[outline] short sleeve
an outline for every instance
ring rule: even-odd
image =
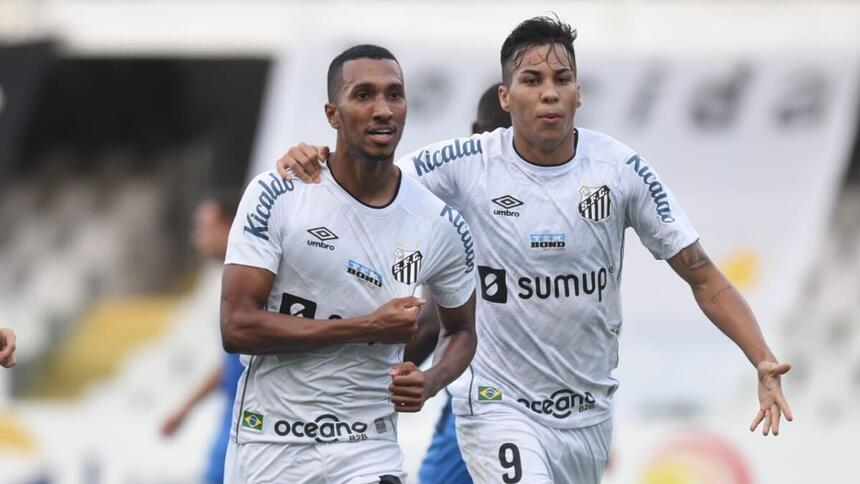
[[[475,260],[474,245],[471,231],[462,216],[449,205],[445,205],[441,211],[442,216],[437,232],[436,242],[433,246],[433,253],[428,255],[431,271],[425,282],[429,287],[438,305],[448,308],[459,307],[466,303],[475,289]]]
[[[473,187],[480,173],[486,141],[481,133],[468,138],[457,138],[436,143],[417,150],[397,160],[396,164],[405,172],[418,180],[435,195],[458,210],[464,212],[469,190]]]
[[[285,193],[294,189],[292,182],[284,180],[274,172],[266,172],[254,178],[245,191],[241,201],[229,235],[225,264],[236,264],[266,269],[276,274],[282,258],[281,234],[284,228],[284,202],[278,199]]]
[[[625,214],[627,225],[632,226],[642,242],[656,259],[669,259],[686,247],[694,243],[699,237],[677,200],[653,167],[638,155],[634,154],[626,160],[622,169],[622,181],[624,188],[626,208]]]

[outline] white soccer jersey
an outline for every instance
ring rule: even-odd
[[[669,258],[699,238],[678,203],[651,165],[629,148],[602,133],[579,129],[575,158],[560,166],[542,167],[522,159],[513,147],[513,129],[498,129],[493,132],[437,143],[398,160],[398,165],[463,214],[472,226],[480,288],[477,311],[478,351],[469,369],[450,387],[455,413],[461,415],[478,414],[489,405],[511,405],[549,427],[574,428],[595,424],[609,417],[617,381],[610,375],[617,364],[618,334],[622,323],[619,286],[621,275],[625,228],[633,227],[646,247],[659,259]]]
[[[262,268],[276,274],[266,309],[314,319],[348,318],[368,314],[393,298],[412,295],[416,284],[427,284],[442,307],[456,307],[465,304],[475,287],[471,236],[465,223],[452,224],[451,219],[461,220],[455,212],[410,176],[402,176],[396,198],[384,208],[372,208],[356,200],[335,181],[328,170],[324,168],[320,185],[285,181],[272,171],[257,176],[246,189],[230,233],[226,263]],[[389,399],[390,369],[402,359],[403,345],[371,344],[338,344],[321,349],[268,355],[242,356],[246,369],[240,380],[234,410],[235,425],[231,436],[239,442],[305,443],[383,439],[396,440],[396,417]]]

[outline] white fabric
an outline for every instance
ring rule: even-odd
[[[368,440],[356,444],[338,443],[315,445],[280,445],[261,443],[249,443],[237,444],[231,440],[229,444],[225,464],[225,484],[381,484],[399,484],[392,477],[404,482],[406,474],[403,469],[403,454],[396,442],[381,440]],[[382,476],[389,476],[388,480],[382,481]]]
[[[612,418],[587,427],[572,429],[560,429],[536,425],[525,415],[501,404],[480,415],[456,417],[457,437],[464,460],[475,484],[495,483],[552,484],[558,483],[575,484],[599,484],[607,463],[611,447],[612,431]]]
[[[246,191],[230,234],[226,263],[263,268],[276,274],[266,309],[316,319],[348,318],[368,314],[393,298],[412,295],[416,284],[427,284],[441,306],[456,307],[463,305],[475,290],[470,235],[466,224],[452,225],[448,219],[449,208],[413,179],[403,175],[396,198],[384,208],[372,208],[357,201],[333,179],[326,169],[319,185],[284,181],[271,171],[255,177]],[[311,443],[373,439],[394,440],[396,419],[389,398],[390,368],[402,359],[403,345],[367,344],[343,344],[308,351],[242,358],[247,368],[240,381],[234,412],[233,438],[240,442]],[[395,274],[399,259],[416,261],[420,257],[418,263],[403,265],[399,280]]]
[[[478,349],[470,369],[450,386],[456,415],[479,414],[488,400],[515,407],[546,426],[565,428],[584,427],[608,419],[617,382],[610,373],[617,365],[618,334],[622,322],[619,289],[626,227],[632,226],[656,259],[666,259],[699,239],[677,201],[651,165],[632,150],[602,133],[580,129],[575,158],[555,167],[539,167],[521,158],[514,149],[512,129],[500,129],[467,138],[440,142],[401,158],[397,164],[461,212],[476,230],[476,256],[481,288],[477,313]],[[491,388],[496,398],[478,397],[483,388]]]

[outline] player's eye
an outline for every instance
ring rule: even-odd
[[[568,84],[572,82],[573,80],[571,76],[561,76],[558,80],[559,83],[562,84]]]
[[[538,85],[538,79],[534,77],[528,77],[524,79],[523,78],[523,83],[527,85],[532,86]]]
[[[395,100],[401,100],[403,97],[403,93],[400,91],[392,91],[389,95],[390,99]]]
[[[363,90],[356,92],[356,97],[358,100],[362,100],[362,101],[370,99],[371,95],[369,91]]]

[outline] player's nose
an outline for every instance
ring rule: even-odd
[[[390,120],[393,116],[393,112],[388,102],[381,99],[374,103],[373,115],[373,119],[378,121],[381,120]]]

